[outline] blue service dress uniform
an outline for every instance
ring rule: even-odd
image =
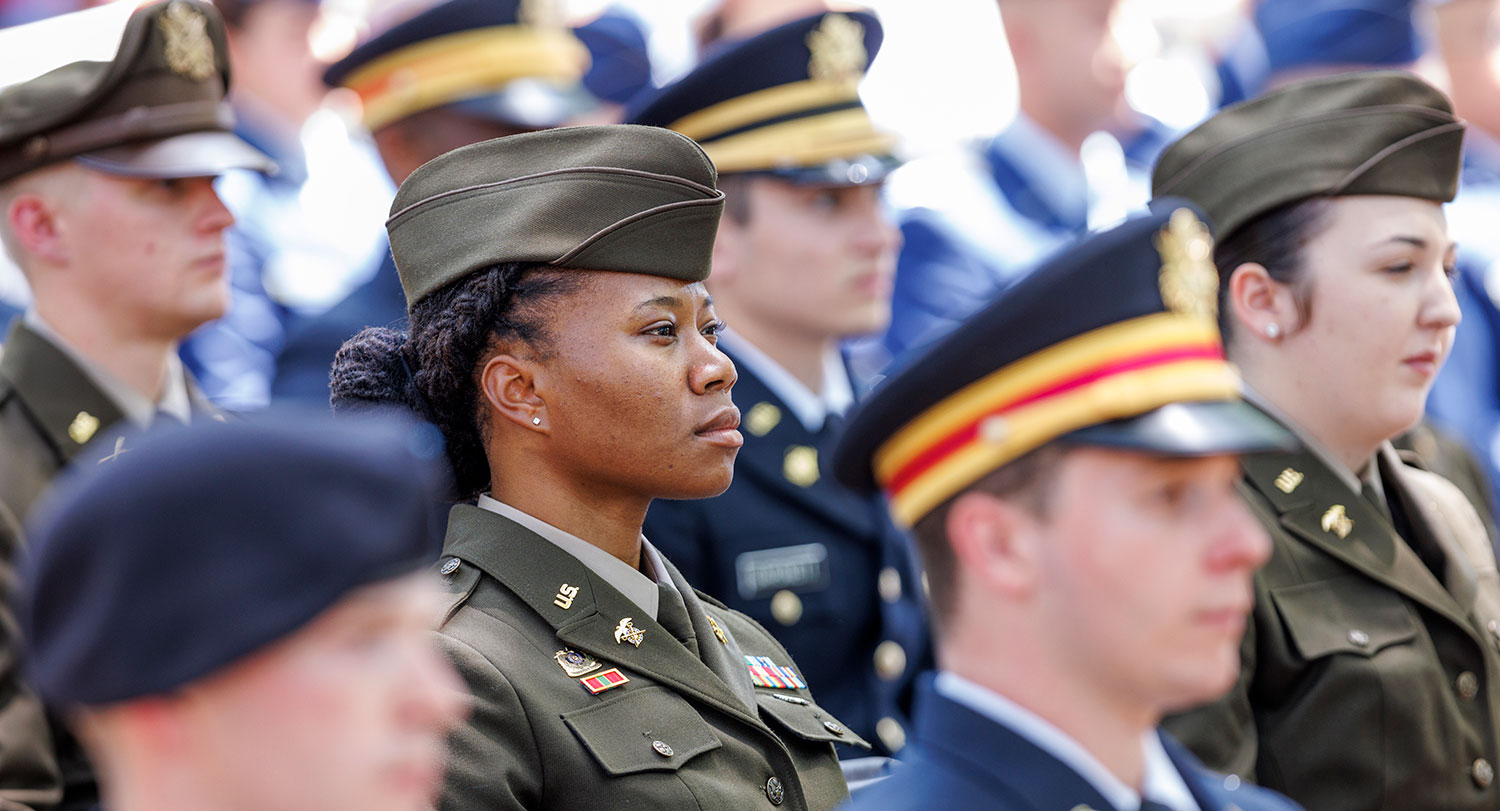
[[[1127,811],[1109,802],[1097,786],[1064,761],[1009,726],[937,690],[929,680],[920,689],[912,754],[893,776],[856,795],[846,811],[912,811],[944,808],[1016,811]],[[1169,736],[1161,734],[1161,744],[1200,811],[1296,811],[1299,806],[1272,792],[1208,770]],[[1158,804],[1152,808],[1173,809],[1174,805]]]
[[[882,499],[858,495],[834,481],[825,465],[838,418],[829,418],[821,431],[808,431],[785,401],[761,380],[727,340],[723,346],[739,370],[732,397],[741,411],[745,444],[738,454],[733,485],[717,498],[688,501],[656,500],[648,513],[643,532],[696,586],[770,629],[797,661],[823,706],[885,754],[902,749],[914,677],[931,666],[931,650],[915,561],[906,538],[891,522]],[[867,754],[841,747],[842,756]]]

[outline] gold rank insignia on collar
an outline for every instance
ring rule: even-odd
[[[207,32],[207,21],[202,13],[184,3],[174,1],[158,19],[158,25],[164,41],[164,58],[169,68],[174,72],[193,81],[205,81],[216,73],[214,46]]]
[[[712,616],[707,616],[708,620],[715,636],[722,644],[727,645],[728,641],[725,633],[716,621]]]
[[[780,409],[772,403],[763,401],[754,405],[747,414],[745,420],[745,427],[753,435],[758,437],[764,436],[776,427],[780,422],[782,417]]]
[[[569,677],[577,678],[588,674],[600,668],[600,664],[593,658],[573,650],[566,648],[555,653],[553,657]]]
[[[1346,538],[1352,530],[1354,523],[1346,514],[1346,508],[1340,504],[1335,504],[1324,513],[1321,519],[1322,530],[1335,534],[1340,539]]]
[[[1284,493],[1289,495],[1293,493],[1304,479],[1304,474],[1291,468],[1284,468],[1277,477],[1274,482],[1275,486]]]
[[[644,632],[634,626],[631,617],[625,617],[620,620],[614,632],[614,639],[619,644],[630,643],[637,648],[642,644],[644,637]]]
[[[810,32],[806,38],[811,56],[808,68],[808,74],[811,79],[840,83],[856,83],[863,74],[868,64],[868,54],[864,45],[864,28],[860,23],[842,14],[828,14],[817,29]]]
[[[558,592],[554,599],[553,603],[564,610],[570,609],[574,599],[578,593],[579,587],[563,583],[559,588]]]
[[[99,419],[86,411],[79,411],[67,429],[69,437],[79,445],[86,444],[94,435],[100,426]]]
[[[1213,319],[1217,317],[1218,274],[1212,262],[1212,241],[1207,227],[1187,208],[1178,208],[1170,217],[1167,227],[1160,232],[1156,239],[1156,246],[1163,260],[1158,280],[1163,303],[1174,312]]]
[[[784,477],[791,483],[801,487],[809,487],[816,483],[820,476],[817,449],[807,446],[795,445],[788,448],[785,452],[783,470]]]

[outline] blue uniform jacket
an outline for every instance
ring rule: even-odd
[[[988,811],[1080,811],[1080,807],[1100,811],[1118,811],[1087,780],[1066,765],[1005,726],[935,691],[928,679],[919,690],[914,743],[892,776],[857,793],[845,811],[927,811],[931,809],[984,809]],[[1300,807],[1278,794],[1211,771],[1164,733],[1162,743],[1202,811],[1296,811]]]
[[[913,552],[904,534],[891,523],[882,498],[860,496],[835,482],[825,464],[831,452],[831,437],[809,433],[785,404],[741,363],[733,396],[742,413],[745,444],[737,456],[733,485],[720,496],[700,501],[654,501],[645,523],[644,533],[697,587],[761,623],[787,648],[821,705],[871,743],[880,755],[899,749],[904,740],[914,676],[932,667],[930,645]],[[774,407],[780,420],[758,437],[752,429]],[[792,621],[784,604],[778,620],[772,600],[799,604],[801,614]]]

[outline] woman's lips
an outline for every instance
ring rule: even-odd
[[[698,437],[712,444],[730,448],[740,448],[744,442],[742,434],[738,430],[740,422],[740,411],[733,406],[718,413],[711,419],[699,427],[695,432]]]

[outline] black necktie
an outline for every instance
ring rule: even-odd
[[[696,658],[700,654],[694,632],[683,599],[677,590],[664,584],[658,583],[659,600],[657,622],[682,643]]]

